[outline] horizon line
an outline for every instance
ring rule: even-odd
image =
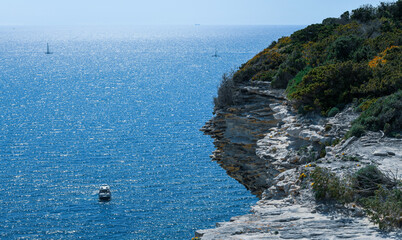
[[[6,24],[0,23],[0,27],[138,27],[150,27],[157,26],[155,27],[162,26],[192,26],[196,27],[207,26],[307,26],[311,24],[201,24],[197,23],[189,24]],[[313,24],[317,24],[315,23],[310,23]]]

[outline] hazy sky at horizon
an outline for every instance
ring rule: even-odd
[[[190,25],[194,24],[213,25],[306,25],[319,22],[328,17],[337,17],[345,11],[354,9],[364,4],[378,5],[382,1],[378,0],[271,0],[145,0],[141,1],[131,0],[0,0],[0,25],[166,25]]]

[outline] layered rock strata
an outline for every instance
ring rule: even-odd
[[[208,122],[201,130],[206,134],[211,136],[214,140],[214,144],[216,149],[210,157],[228,172],[227,174],[238,181],[254,194],[260,196],[265,189],[270,185],[269,181],[279,172],[274,168],[265,159],[258,156],[256,152],[257,148],[257,141],[263,138],[270,128],[277,126],[280,120],[274,117],[274,113],[270,107],[270,104],[279,104],[286,100],[282,97],[282,91],[267,90],[267,84],[261,83],[254,83],[249,85],[241,85],[236,87],[236,101],[238,104],[224,110],[220,109],[215,112],[215,117]]]
[[[218,223],[216,229],[198,230],[195,235],[203,239],[381,239],[402,239],[401,231],[384,234],[368,221],[362,210],[355,206],[334,206],[316,203],[310,187],[303,181],[302,173],[311,170],[316,166],[327,167],[340,176],[351,173],[368,164],[378,165],[381,170],[395,174],[397,178],[402,178],[402,139],[387,138],[381,133],[368,133],[360,138],[353,137],[346,140],[341,140],[350,127],[352,121],[359,115],[350,107],[346,107],[344,111],[331,118],[324,118],[313,114],[305,116],[295,114],[281,92],[270,89],[269,84],[251,83],[236,87],[236,104],[226,110],[217,110],[214,118],[210,120],[202,130],[213,137],[216,150],[212,156],[229,175],[237,180],[262,199],[252,209],[252,214],[232,218],[230,222]]]

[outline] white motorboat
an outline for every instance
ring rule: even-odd
[[[102,201],[109,201],[111,199],[111,195],[110,186],[106,184],[102,184],[100,187],[99,192],[99,200]]]

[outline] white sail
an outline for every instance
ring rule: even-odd
[[[50,52],[49,45],[47,42],[47,49],[46,54],[52,54],[52,52]]]

